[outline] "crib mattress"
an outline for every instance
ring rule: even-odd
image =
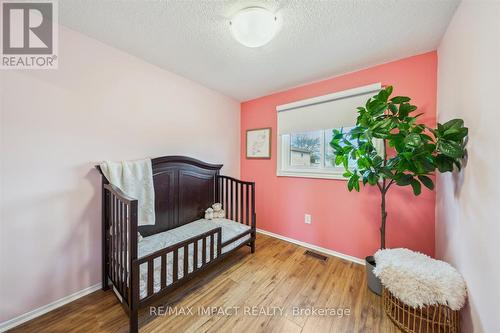
[[[215,219],[211,220],[201,219],[171,230],[170,230],[144,238],[138,245],[138,258],[143,257],[162,249],[211,230],[218,227],[222,228],[222,243],[250,229],[250,227],[246,225],[226,219]],[[158,292],[161,288],[161,258],[156,258],[153,262],[154,273],[153,280],[153,288],[154,292]],[[148,275],[146,262],[140,266],[140,297],[141,299],[147,296],[147,283]],[[167,271],[166,278],[167,286],[171,284],[173,280],[173,253],[167,254]],[[227,245],[222,248],[222,254],[227,252],[246,242],[250,239],[250,234]],[[184,275],[184,248],[178,249],[178,278],[181,279]],[[188,248],[188,273],[192,272],[194,267],[194,246],[192,243]],[[197,267],[200,267],[202,263],[202,243],[200,239],[198,243],[198,260]],[[216,233],[214,244],[210,244],[210,238],[207,238],[206,249],[208,255],[211,246],[214,246],[214,253],[216,253],[217,235]],[[211,259],[207,257],[207,262]]]

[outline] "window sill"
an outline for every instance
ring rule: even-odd
[[[342,173],[334,172],[302,171],[280,170],[278,171],[277,172],[277,176],[280,177],[293,177],[304,178],[327,179],[342,180],[346,181],[348,179],[343,176],[343,171]]]

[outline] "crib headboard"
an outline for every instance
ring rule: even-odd
[[[155,193],[155,225],[139,226],[138,229],[142,236],[148,236],[180,226],[203,217],[205,209],[215,202],[216,195],[215,178],[219,173],[223,165],[215,164],[211,164],[192,158],[184,156],[166,156],[152,159],[153,178]]]

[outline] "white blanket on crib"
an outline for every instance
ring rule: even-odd
[[[155,203],[151,159],[143,159],[141,160],[115,162],[109,161],[101,162],[100,167],[103,173],[109,182],[121,190],[127,195],[138,200],[138,225],[155,225],[155,216],[154,203]]]

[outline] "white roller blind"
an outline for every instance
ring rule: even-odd
[[[377,83],[369,85],[300,101],[283,105],[277,106],[278,116],[278,134],[287,134],[342,127],[350,127],[355,125],[357,116],[357,107],[364,106],[368,98],[373,95],[381,89],[381,83]]]

